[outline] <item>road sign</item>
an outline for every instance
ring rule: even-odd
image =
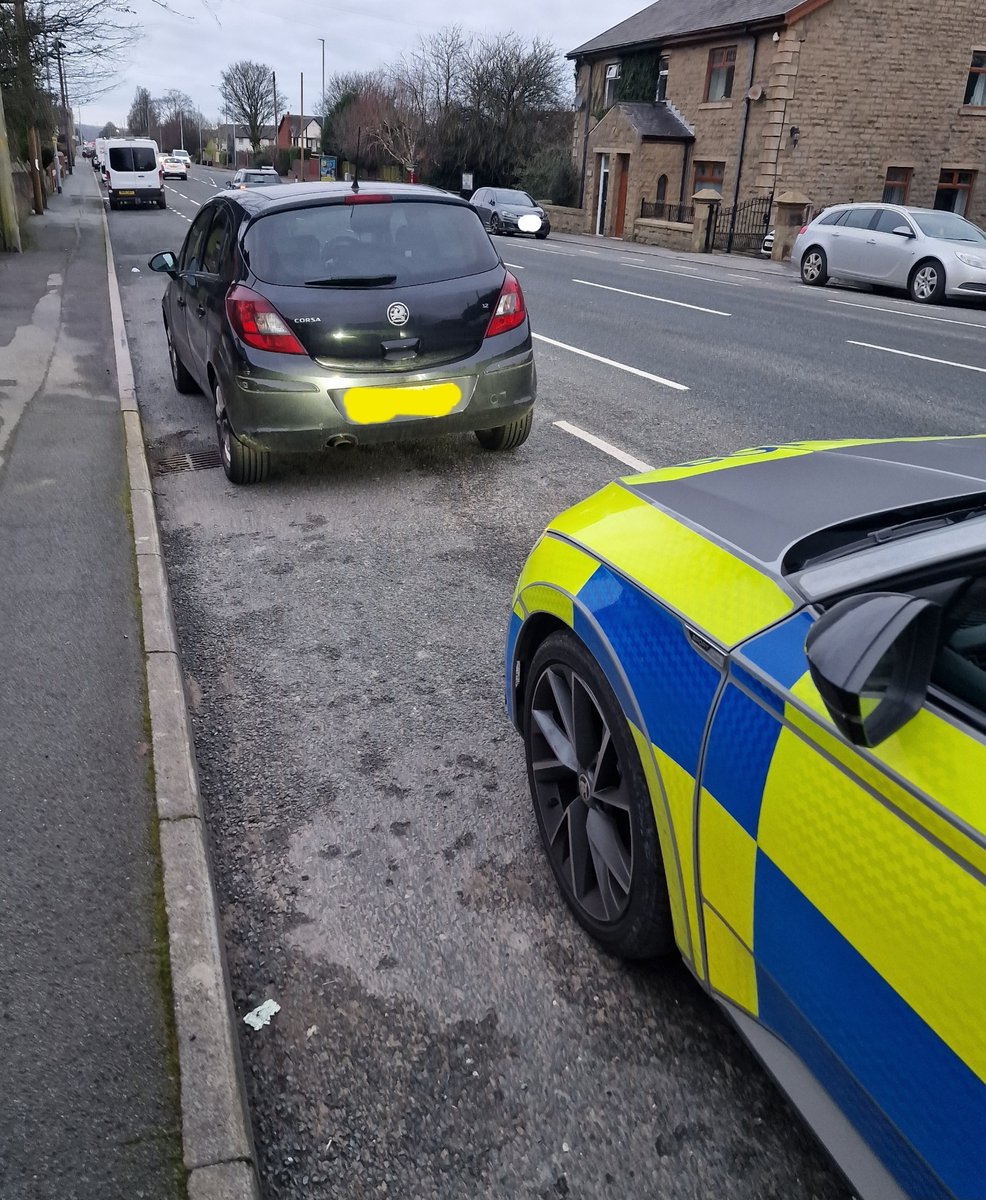
[[[321,181],[336,181],[337,175],[337,160],[336,156],[321,155],[319,161],[319,177]]]
[[[462,191],[472,191],[474,186],[473,181],[473,173],[463,173],[462,174]]]

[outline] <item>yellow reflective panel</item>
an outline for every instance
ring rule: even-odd
[[[574,538],[680,612],[724,646],[733,645],[791,612],[792,602],[772,579],[619,485],[613,483],[555,519],[549,528]]]
[[[986,876],[986,847],[979,844],[916,795],[887,776],[880,764],[910,783],[918,792],[928,796],[973,830],[986,834],[986,747],[982,742],[928,710],[921,710],[910,722],[875,749],[864,753],[849,745],[837,734],[808,672],[792,688],[792,694],[819,716],[825,728],[789,704],[785,710],[788,722],[818,743],[821,748],[881,794],[915,822]]]
[[[635,741],[646,778],[660,843],[676,942],[684,958],[689,962],[693,960],[685,910],[683,887],[674,850],[674,835],[669,823],[669,816],[660,780],[658,776],[648,739],[633,723],[628,721],[629,727]],[[686,883],[689,888],[693,885],[690,878]]]
[[[397,387],[355,387],[345,390],[342,398],[347,418],[358,424],[385,423],[399,416],[412,417],[436,417],[446,415],[452,411],[462,398],[461,390],[454,382],[445,382],[437,384],[417,385]]]
[[[691,941],[694,948],[693,969],[700,979],[705,977],[705,968],[701,952],[698,922],[698,905],[695,891],[693,811],[695,780],[675,762],[652,744],[652,750],[658,771],[663,782],[671,816],[681,869]]]
[[[986,991],[986,894],[981,880],[790,730],[782,728],[768,773],[758,829],[758,845],[809,901],[967,1065],[986,1082],[986,1042],[982,1028],[982,998]]]
[[[703,899],[714,907],[747,947],[753,946],[753,904],[757,843],[703,787],[701,792],[698,845],[700,866],[700,880]]]
[[[755,1017],[758,1011],[758,993],[753,955],[735,936],[710,907],[703,906],[710,987]]]
[[[520,593],[520,597],[529,614],[537,612],[546,612],[558,617],[570,629],[574,623],[572,598],[557,588],[544,585],[529,585]]]
[[[599,565],[598,561],[568,542],[545,535],[541,538],[528,558],[522,570],[517,587],[517,596],[532,583],[552,583],[573,596],[577,595]]]

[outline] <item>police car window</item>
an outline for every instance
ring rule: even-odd
[[[986,717],[986,569],[980,574],[961,579],[944,586],[946,593],[941,599],[942,611],[939,643],[932,674],[932,683],[949,695]],[[932,598],[935,589],[927,589],[924,594]]]

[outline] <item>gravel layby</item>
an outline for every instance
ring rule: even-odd
[[[605,957],[582,935],[560,900],[536,838],[519,740],[504,718],[501,691],[503,634],[511,587],[531,541],[532,519],[548,519],[571,480],[571,466],[541,453],[536,485],[521,452],[505,465],[460,440],[358,452],[295,470],[248,494],[227,487],[217,472],[161,480],[163,531],[215,864],[235,1007],[239,1017],[270,997],[282,1006],[268,1027],[256,1032],[237,1021],[263,1189],[268,1200],[378,1197],[427,1198],[660,1196],[666,1200],[845,1200],[847,1192],[730,1027],[676,959],[654,969],[630,969]]]

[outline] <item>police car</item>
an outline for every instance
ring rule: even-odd
[[[549,863],[574,916],[612,953],[645,959],[676,947],[701,985],[718,1001],[827,1147],[863,1200],[986,1197],[986,952],[986,439],[971,437],[768,447],[622,479],[554,519],[531,553],[516,587],[507,643],[506,707],[524,742],[534,810]]]

